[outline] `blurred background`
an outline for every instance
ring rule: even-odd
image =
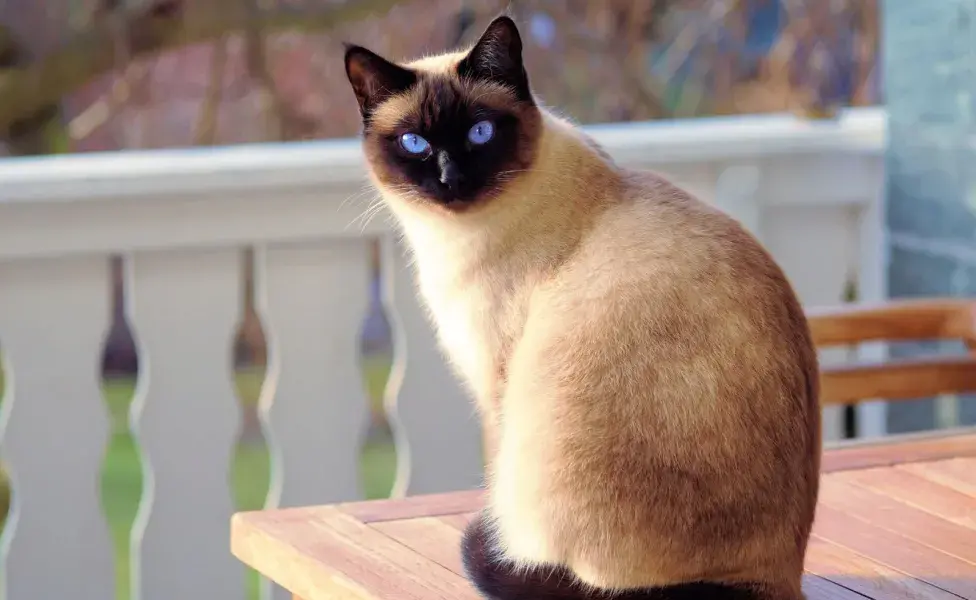
[[[0,65],[9,68],[46,63],[42,80],[6,82],[2,115],[3,151],[14,155],[194,146],[352,136],[357,133],[356,111],[348,96],[342,63],[336,59],[341,40],[356,40],[387,56],[405,58],[472,43],[491,16],[508,6],[523,25],[528,66],[537,95],[583,123],[609,122],[793,110],[822,114],[841,106],[879,103],[877,0],[601,0],[524,0],[515,2],[484,0],[296,0],[3,0],[0,4]]]
[[[0,202],[22,172],[60,172],[56,156],[155,150],[195,153],[206,169],[207,152],[230,145],[308,142],[356,136],[361,122],[341,62],[341,41],[353,41],[395,60],[433,53],[473,42],[491,18],[507,7],[521,24],[530,82],[542,100],[584,125],[661,121],[685,125],[699,118],[738,119],[761,114],[802,121],[836,123],[853,109],[887,106],[891,122],[886,154],[888,207],[872,217],[907,234],[868,242],[904,259],[889,268],[889,295],[970,294],[971,255],[944,247],[946,239],[969,245],[974,227],[953,238],[946,231],[970,226],[968,164],[944,153],[969,143],[945,133],[970,118],[974,96],[955,94],[952,106],[935,116],[925,94],[939,95],[950,78],[961,91],[976,50],[967,29],[974,10],[952,1],[940,9],[909,0],[514,0],[0,0],[0,157]],[[107,449],[100,461],[99,497],[111,534],[116,597],[127,598],[141,588],[130,579],[132,531],[144,484],[139,445],[127,422],[139,372],[139,355],[126,314],[124,248],[108,254],[111,316],[101,359],[102,387],[110,423]],[[241,321],[235,328],[233,355],[240,415],[230,482],[236,508],[255,509],[266,504],[272,468],[258,400],[268,360],[267,338],[255,304],[254,244],[242,248]],[[360,462],[362,496],[385,497],[393,487],[397,450],[382,399],[393,357],[391,322],[381,298],[381,254],[377,240],[370,241],[369,303],[359,337],[360,375],[371,407]],[[928,401],[884,417],[887,432],[923,429],[976,420],[976,409],[956,407],[947,422],[941,406]],[[947,178],[954,182],[936,201],[941,208],[919,222],[918,190]],[[6,461],[29,443],[11,436],[18,415],[5,396],[6,441],[0,444],[0,460]],[[884,68],[881,29],[885,22],[901,36],[898,68]],[[944,152],[923,168],[911,163],[926,143]],[[839,438],[857,434],[856,413],[842,414]],[[836,301],[858,300],[858,285],[851,279]],[[932,142],[919,126],[934,122],[945,135]],[[939,264],[929,264],[931,240],[943,241]],[[248,595],[258,597],[257,578],[249,576]],[[83,183],[87,162],[70,166]],[[18,548],[7,531],[7,560]],[[10,490],[0,494],[0,515],[5,513]],[[808,258],[819,253],[814,238],[805,251]],[[779,237],[803,236],[797,227]],[[22,457],[23,470],[38,465]],[[7,342],[0,322],[0,349]],[[902,152],[899,140],[914,139]]]

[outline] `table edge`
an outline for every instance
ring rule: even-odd
[[[821,474],[936,460],[958,457],[976,456],[976,427],[961,427],[950,429],[903,434],[874,438],[835,442],[824,446],[821,464]]]
[[[246,565],[263,573],[259,559],[242,544],[244,538],[258,531],[262,538],[268,538],[269,532],[261,532],[263,524],[280,519],[293,520],[324,510],[339,511],[367,525],[384,521],[475,512],[480,509],[483,501],[483,489],[470,489],[436,494],[426,494],[323,505],[244,511],[235,512],[230,519],[230,553]],[[850,471],[891,466],[899,464],[926,462],[951,458],[976,456],[976,426],[949,430],[899,435],[825,445],[821,465],[821,475],[844,471]]]

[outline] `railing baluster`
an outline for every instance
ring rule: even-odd
[[[758,239],[762,239],[762,209],[758,195],[762,174],[760,168],[751,164],[737,164],[725,168],[719,174],[715,188],[715,204],[734,218],[748,231]]]
[[[105,255],[0,263],[0,330],[7,380],[3,403],[0,451],[13,483],[13,502],[0,549],[0,596],[9,600],[29,600],[53,598],[115,598],[114,553],[99,498],[99,476],[109,431],[107,411],[100,389],[100,368],[102,345],[110,317],[109,262]]]
[[[393,326],[394,346],[394,365],[385,395],[387,409],[397,444],[398,461],[394,495],[431,493],[473,488],[481,484],[483,462],[480,425],[471,400],[462,390],[458,380],[449,367],[435,340],[433,330],[417,295],[413,269],[403,246],[391,235],[383,239],[384,304]]]
[[[202,598],[237,600],[244,597],[244,568],[228,553],[229,520],[234,508],[229,487],[229,470],[239,427],[240,411],[232,383],[231,347],[241,305],[241,252],[237,249],[141,252],[127,258],[128,314],[140,352],[141,368],[131,422],[143,457],[145,487],[133,535],[133,600],[164,600]]]
[[[369,259],[367,239],[353,239],[274,245],[259,250],[256,256],[257,302],[269,345],[269,367],[261,397],[261,417],[272,457],[271,480],[267,507],[310,505],[362,498],[359,462],[369,409],[358,364],[359,333],[369,304]],[[280,588],[264,590],[264,597],[291,598]]]

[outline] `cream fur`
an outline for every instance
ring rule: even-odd
[[[472,392],[493,436],[489,482],[489,511],[503,552],[523,565],[558,564],[569,566],[585,584],[614,589],[675,583],[701,578],[764,583],[772,598],[800,599],[800,574],[816,494],[820,439],[816,389],[816,359],[799,305],[785,278],[759,244],[731,219],[656,176],[620,169],[569,122],[542,108],[543,119],[535,167],[512,178],[501,194],[476,210],[452,213],[375,183],[396,216],[415,257],[419,290],[431,313],[442,348]],[[418,60],[412,66],[444,74],[464,53]]]
[[[596,163],[583,166],[586,144],[566,121],[547,113],[539,150],[539,169],[513,181],[505,193],[473,216],[433,210],[378,185],[379,190],[398,219],[416,258],[419,290],[436,320],[438,333],[447,355],[471,388],[483,410],[494,419],[498,397],[496,374],[504,352],[521,336],[532,291],[547,275],[544,265],[559,259],[572,240],[563,239],[569,231],[555,229],[558,223],[568,224],[579,209],[559,200],[559,188],[551,189],[551,177],[541,176],[543,172],[576,172],[596,170],[605,178],[613,172],[609,166]],[[520,240],[535,240],[534,244],[512,243]]]

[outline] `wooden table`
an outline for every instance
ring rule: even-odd
[[[819,510],[807,557],[805,588],[809,600],[901,600],[927,598],[939,600],[976,599],[976,432],[915,438],[897,443],[852,446],[825,452]],[[414,599],[474,600],[480,597],[464,580],[458,548],[462,529],[482,501],[479,491],[237,514],[232,523],[232,552],[243,561],[304,600],[321,600],[338,598],[407,600]]]

